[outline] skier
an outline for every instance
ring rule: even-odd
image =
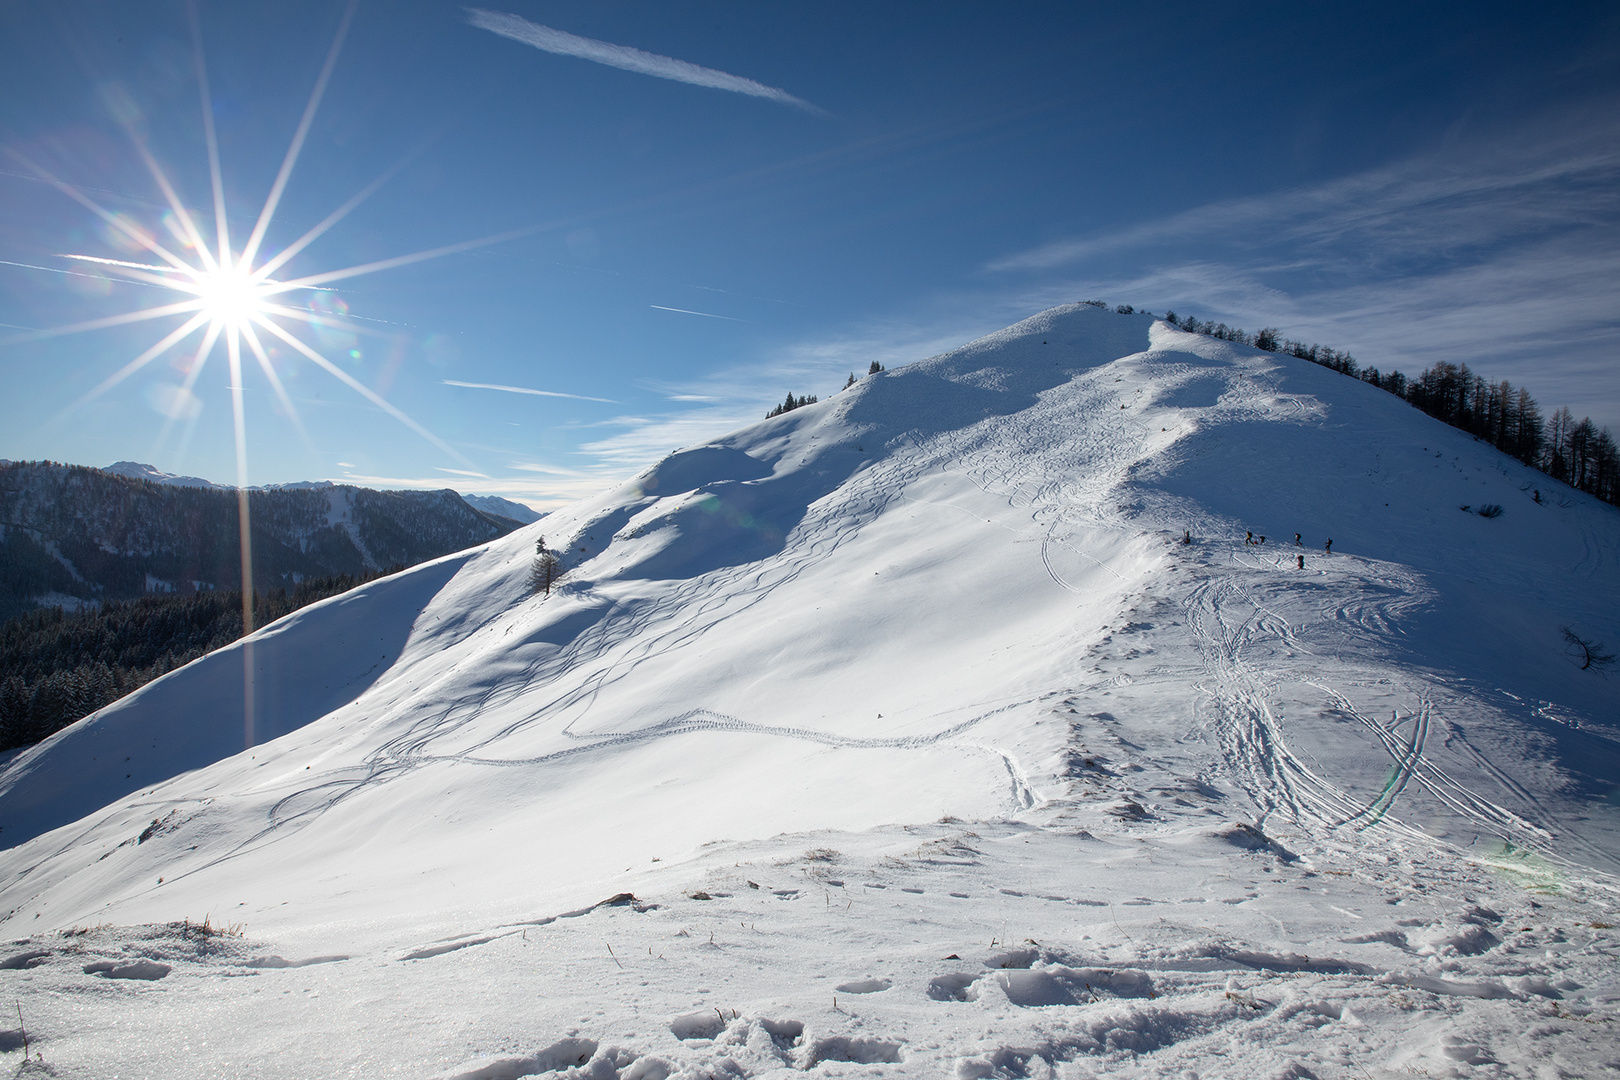
[[[1294,542],[1296,546],[1302,546],[1301,535],[1298,531],[1294,535]]]
[[[1302,554],[1296,555],[1297,561],[1297,569],[1304,570],[1304,558]]]
[[[1190,534],[1190,530],[1184,530],[1184,535],[1180,542],[1184,545],[1190,545],[1191,541]]]
[[[1245,545],[1254,545],[1254,537],[1252,531],[1246,531]]]
[[[1331,538],[1327,538],[1325,545],[1325,553],[1331,554],[1331,548],[1333,542]]]

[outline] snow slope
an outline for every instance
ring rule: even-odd
[[[728,1075],[1180,1076],[1587,1075],[1620,1067],[1614,1028],[1620,749],[1612,675],[1578,669],[1561,631],[1620,638],[1620,516],[1365,385],[1305,362],[1187,334],[1149,318],[1058,308],[950,353],[868,378],[833,398],[673,454],[625,484],[494,542],[316,605],[166,677],[20,756],[0,776],[0,902],[16,951],[1,962],[46,1061],[83,1076],[524,1076],[578,1067],[598,1078]],[[527,593],[529,561],[542,534],[569,571],[549,598]],[[243,669],[254,679],[254,746],[244,745]],[[177,921],[207,917],[246,936],[212,936]]]

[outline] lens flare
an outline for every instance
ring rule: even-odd
[[[473,463],[281,323],[303,323],[319,338],[336,330],[342,338],[340,353],[351,365],[361,356],[354,335],[389,336],[353,321],[345,305],[322,285],[504,241],[540,231],[539,225],[364,264],[287,279],[271,277],[384,185],[405,163],[397,163],[276,254],[260,255],[274,217],[304,145],[356,9],[357,0],[350,0],[278,173],[244,245],[233,246],[197,7],[188,5],[213,204],[213,237],[207,235],[142,137],[135,115],[114,111],[168,206],[151,230],[124,213],[110,210],[14,148],[0,143],[1,152],[96,216],[114,257],[65,253],[61,258],[94,265],[107,279],[132,281],[180,295],[172,302],[23,335],[23,339],[59,336],[176,317],[183,321],[92,389],[75,407],[101,395],[200,332],[201,342],[185,364],[184,384],[166,390],[164,432],[178,418],[194,419],[200,404],[192,389],[219,344],[226,355],[235,435],[244,631],[253,630],[252,583],[243,351],[250,353],[290,420],[302,433],[303,425],[264,345],[283,345],[310,361],[470,470]],[[254,745],[252,640],[244,642],[245,743]],[[317,299],[306,306],[289,305],[287,293],[312,291]]]

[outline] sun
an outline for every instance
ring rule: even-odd
[[[78,187],[59,178],[17,150],[0,142],[0,151],[102,220],[124,245],[146,253],[145,261],[66,252],[58,257],[93,266],[104,274],[169,291],[171,302],[21,336],[31,338],[86,332],[160,319],[179,320],[179,324],[100,383],[70,408],[83,404],[113,388],[161,356],[181,349],[188,339],[201,336],[197,347],[181,360],[185,391],[190,392],[213,356],[223,351],[228,365],[236,432],[237,485],[248,486],[241,373],[244,357],[251,356],[289,419],[302,430],[302,423],[265,346],[287,348],[316,365],[468,469],[472,462],[327,357],[295,331],[295,323],[314,328],[336,328],[362,336],[391,337],[341,311],[316,310],[293,299],[300,293],[330,288],[334,282],[509,240],[541,230],[538,225],[355,266],[297,276],[280,276],[292,260],[381,188],[413,155],[408,156],[339,206],[300,237],[272,254],[265,250],[268,233],[304,145],[356,11],[357,0],[349,0],[314,87],[257,219],[239,246],[233,243],[199,20],[194,6],[190,9],[193,50],[212,193],[212,221],[194,214],[135,126],[120,119],[167,206],[158,227],[148,228],[126,215],[109,211]]]
[[[383,186],[409,159],[396,164],[287,246],[267,256],[263,245],[301,152],[359,2],[350,0],[293,137],[256,221],[240,247],[233,244],[199,20],[194,5],[190,9],[192,41],[212,192],[212,222],[198,221],[134,124],[120,120],[168,207],[157,228],[147,228],[124,214],[111,212],[80,188],[63,180],[13,147],[0,143],[0,151],[104,222],[128,246],[145,253],[146,261],[67,252],[58,257],[94,267],[106,275],[169,291],[170,302],[24,335],[19,340],[93,331],[155,320],[178,320],[178,324],[100,383],[70,409],[99,396],[196,336],[199,344],[182,354],[183,390],[189,394],[212,357],[222,350],[227,364],[234,426],[242,582],[252,581],[248,488],[248,446],[244,400],[244,357],[251,356],[288,417],[301,432],[304,427],[265,345],[284,347],[310,361],[467,468],[474,466],[467,458],[338,365],[293,330],[292,325],[338,328],[354,334],[389,337],[340,311],[315,310],[292,300],[297,293],[328,288],[334,282],[530,235],[547,226],[537,225],[359,265],[290,277],[276,276],[308,247]],[[252,629],[251,589],[243,589],[244,628]],[[251,716],[247,743],[253,743]]]
[[[208,318],[212,327],[239,331],[249,324],[268,316],[276,282],[262,282],[239,266],[227,266],[198,272],[192,282],[200,305],[199,312]]]

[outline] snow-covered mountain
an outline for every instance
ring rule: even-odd
[[[127,478],[168,485],[209,489],[222,488],[229,488],[229,485],[217,485],[210,481],[197,477],[166,473],[151,465],[127,460],[121,460],[106,467],[102,471]]]
[[[101,471],[134,479],[175,486],[235,490],[231,485],[216,484],[202,478],[166,473],[151,465],[130,461],[118,461]],[[540,515],[524,504],[497,496],[462,493],[461,497],[470,505],[481,511],[527,524],[539,519]],[[322,480],[254,486],[251,491],[293,490],[334,487],[334,481]],[[0,459],[0,467],[11,463]]]
[[[527,525],[538,520],[542,516],[524,504],[497,496],[462,493],[461,497],[471,506],[486,513],[511,519]]]
[[[819,1075],[1253,1077],[1593,1075],[1616,1064],[1620,753],[1613,674],[1581,666],[1564,631],[1593,642],[1620,638],[1620,516],[1373,388],[1306,362],[1185,333],[1147,317],[1068,306],[660,461],[630,482],[515,533],[312,606],[154,683],[21,755],[0,777],[0,904],[16,955],[1,959],[47,1061],[75,1075],[381,1075],[501,1078],[577,1070],[592,1077]],[[525,584],[541,536],[568,571],[548,597]]]
[[[238,587],[240,578],[238,506],[235,490],[165,474],[135,475],[144,465],[116,472],[47,462],[0,464],[0,601],[0,620],[39,605],[62,606],[161,593]],[[504,535],[518,526],[514,520],[472,507],[454,491],[384,491],[320,482],[251,489],[250,502],[256,587],[264,591],[308,578],[413,564]]]
[[[166,473],[149,464],[130,461],[118,461],[100,471],[158,484],[232,491],[236,490],[234,485],[216,483],[197,477]],[[329,480],[321,480],[250,486],[249,490],[256,491],[298,490],[334,487],[334,483]]]

